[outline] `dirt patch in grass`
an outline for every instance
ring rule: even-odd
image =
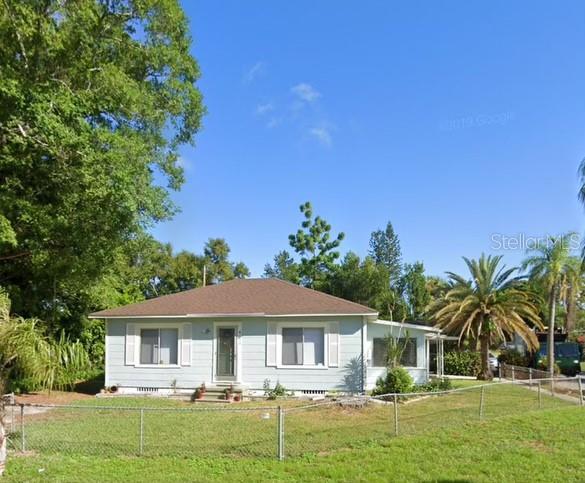
[[[17,404],[70,404],[82,400],[86,400],[94,398],[94,396],[82,393],[76,392],[53,391],[49,392],[43,391],[42,392],[32,393],[16,396],[15,399]]]
[[[539,440],[530,440],[532,441],[527,441],[523,442],[524,445],[541,453],[545,453],[549,454],[554,452],[554,450],[544,442]]]

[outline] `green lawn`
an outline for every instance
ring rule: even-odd
[[[480,389],[476,388],[449,395],[408,401],[399,405],[399,438],[394,437],[394,409],[392,405],[369,405],[361,410],[331,406],[299,411],[292,409],[299,402],[287,402],[285,445],[287,460],[283,463],[276,461],[276,411],[268,408],[242,412],[200,411],[169,412],[163,409],[170,406],[188,408],[193,406],[166,400],[96,400],[85,404],[102,406],[100,410],[78,409],[54,410],[26,423],[26,442],[33,455],[12,457],[8,466],[9,481],[35,480],[82,481],[138,480],[147,476],[151,481],[164,478],[171,481],[243,478],[254,481],[270,479],[318,479],[329,478],[350,480],[427,479],[514,479],[529,474],[531,479],[578,479],[581,470],[585,476],[585,464],[580,463],[585,445],[585,411],[568,402],[542,394],[542,410],[538,410],[538,393],[519,387],[495,384],[484,387],[484,420],[479,420]],[[144,411],[143,456],[139,457],[140,411],[112,411],[102,407],[115,402],[131,408],[146,403],[154,409]],[[12,444],[19,445],[19,439],[14,434]],[[527,473],[532,464],[536,469]]]
[[[117,457],[67,456],[51,455],[40,457],[13,457],[8,464],[6,481],[57,481],[68,482],[91,481],[208,481],[212,480],[253,481],[321,481],[325,480],[354,481],[583,481],[585,472],[585,437],[584,410],[577,406],[499,418],[484,422],[472,422],[445,429],[438,429],[418,435],[390,438],[383,444],[373,444],[352,450],[279,462],[269,459],[241,458]]]

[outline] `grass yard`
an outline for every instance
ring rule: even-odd
[[[476,387],[444,396],[436,396],[406,401],[399,405],[399,438],[394,437],[394,405],[371,404],[364,408],[344,408],[332,405],[301,410],[295,409],[301,402],[285,401],[285,463],[275,461],[277,446],[277,420],[273,402],[264,403],[262,409],[246,410],[258,402],[229,406],[237,411],[193,410],[191,404],[163,399],[96,399],[79,402],[86,408],[56,409],[44,414],[29,417],[25,427],[28,456],[12,456],[8,468],[11,481],[48,480],[71,481],[123,479],[128,482],[145,476],[174,481],[235,477],[256,481],[268,479],[315,479],[330,478],[351,480],[432,479],[463,477],[474,480],[486,479],[494,475],[515,477],[517,469],[511,462],[516,459],[526,467],[531,459],[540,458],[542,466],[556,472],[559,466],[555,461],[585,444],[585,411],[572,403],[541,393],[542,410],[538,410],[538,393],[519,386],[492,384],[484,387],[483,421],[479,421],[480,388]],[[585,472],[577,457],[574,468],[569,464],[563,470],[563,479],[576,479],[578,466]],[[140,458],[140,412],[135,409],[146,404],[151,408],[143,412],[143,444]],[[20,445],[19,435],[13,434],[11,445]],[[107,409],[114,404],[128,409]],[[476,466],[472,465],[473,458],[481,458]],[[179,413],[167,408],[181,408]],[[551,426],[558,428],[548,433]]]
[[[69,482],[92,481],[214,481],[218,480],[249,481],[459,481],[583,481],[585,474],[585,435],[584,410],[576,406],[498,418],[491,421],[465,423],[446,429],[437,429],[418,435],[390,438],[383,444],[372,444],[352,450],[279,462],[274,460],[251,458],[109,457],[50,455],[45,456],[13,457],[8,464],[6,481],[54,481]]]

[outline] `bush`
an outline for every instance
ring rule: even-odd
[[[452,352],[446,352],[444,355],[444,373],[450,375],[470,376],[475,377],[479,373],[481,366],[481,360],[480,353],[472,351],[456,351]]]
[[[413,378],[412,377],[407,370],[399,366],[388,370],[386,377],[381,377],[377,380],[375,389],[373,390],[372,395],[380,395],[392,393],[405,393],[412,392],[414,384]]]
[[[273,400],[279,397],[283,397],[288,395],[287,389],[277,381],[275,387],[271,389],[270,386],[270,379],[265,379],[263,386],[265,395],[268,399]]]
[[[537,369],[548,372],[548,360],[544,360],[546,361],[541,362],[537,365]],[[561,374],[560,366],[555,361],[554,366],[554,374],[557,375]]]
[[[80,334],[80,340],[87,352],[91,363],[94,367],[103,368],[105,363],[105,321],[98,319],[84,321],[84,324]]]
[[[432,379],[428,382],[424,384],[419,385],[415,387],[416,392],[436,392],[445,391],[449,390],[453,388],[452,381],[446,378],[444,379]]]
[[[518,366],[527,367],[529,364],[528,358],[515,349],[505,349],[498,355],[498,362]]]

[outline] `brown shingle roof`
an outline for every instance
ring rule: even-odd
[[[101,318],[131,316],[238,315],[250,314],[267,315],[294,315],[305,314],[309,315],[376,314],[375,310],[365,306],[277,279],[242,279],[194,289],[112,309],[108,309],[93,313],[92,317]]]

